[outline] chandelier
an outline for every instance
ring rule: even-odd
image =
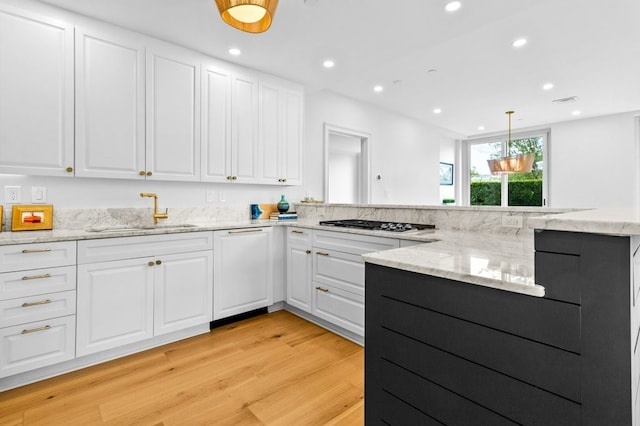
[[[270,26],[279,0],[215,0],[222,19],[228,24],[233,27],[240,30],[251,33],[260,33],[266,31]]]

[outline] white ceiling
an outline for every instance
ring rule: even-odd
[[[640,0],[462,0],[463,6],[457,13],[444,12],[445,0],[281,0],[271,28],[263,34],[247,34],[227,26],[220,18],[213,0],[41,0],[48,3],[141,32],[233,62],[303,83],[310,92],[326,89],[392,110],[467,136],[505,130],[507,122],[505,110],[514,109],[513,128],[526,127],[601,115],[640,110]],[[525,36],[529,43],[519,50],[511,46],[512,40]],[[325,58],[333,58],[337,65],[329,71],[321,65]],[[227,52],[230,47],[239,47],[243,52],[240,57],[230,57]],[[557,104],[551,100],[576,96],[576,102]],[[543,92],[541,85],[552,81],[554,89]],[[374,94],[372,87],[378,84],[385,86],[383,92]],[[442,114],[434,115],[433,108],[442,108]],[[573,110],[581,110],[581,116],[572,117]]]

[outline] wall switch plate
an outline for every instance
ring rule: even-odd
[[[46,201],[46,187],[32,187],[32,191],[31,197],[32,203],[38,204],[39,203],[45,203]]]
[[[19,186],[5,186],[5,203],[8,204],[17,204],[21,203],[21,187]]]
[[[226,202],[226,192],[220,191],[219,196],[219,202]]]
[[[505,215],[506,216],[502,216],[502,225],[503,227],[514,228],[522,228],[523,226],[523,219],[521,216],[517,216]]]

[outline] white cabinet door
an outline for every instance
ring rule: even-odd
[[[302,92],[296,92],[266,83],[260,83],[260,161],[261,179],[262,183],[275,184],[298,185],[302,183]]]
[[[195,53],[173,46],[157,43],[147,49],[147,92],[147,124],[147,151],[146,160],[147,176],[157,180],[200,181],[200,59]]]
[[[117,347],[153,337],[153,279],[155,262],[151,259],[140,258],[136,259],[78,265],[77,311],[77,357]]]
[[[243,183],[259,183],[258,156],[258,83],[256,79],[246,75],[234,75],[232,82],[232,131],[231,162],[231,180]]]
[[[311,247],[311,230],[300,228],[287,228],[287,242],[286,255],[287,303],[304,311],[311,312],[312,306],[312,285],[311,281],[312,273],[313,259]]]
[[[303,97],[301,92],[297,92],[286,90],[281,95],[282,128],[280,141],[281,147],[279,156],[280,160],[281,176],[285,185],[302,185],[302,179],[303,119]]]
[[[228,182],[231,175],[231,84],[232,78],[229,71],[211,64],[205,64],[202,70],[202,96],[201,141],[201,160],[202,180],[209,182]]]
[[[76,176],[141,179],[145,178],[145,70],[145,57],[143,41],[131,34],[112,29],[106,30],[76,28]]]
[[[271,228],[250,228],[243,229],[214,232],[214,281],[213,314],[215,320],[246,312],[271,305],[273,301],[273,272]]]
[[[2,5],[0,12],[0,173],[61,176],[72,176],[74,164],[73,95],[74,91],[73,70],[73,27],[68,24]]]
[[[155,260],[154,275],[155,287],[154,298],[155,302],[154,317],[154,336],[206,323],[212,321],[213,267],[213,256],[211,251],[206,251],[160,256]]]

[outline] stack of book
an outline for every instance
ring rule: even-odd
[[[280,213],[276,211],[270,213],[270,219],[275,221],[288,220],[297,220],[298,218],[297,212],[290,212]]]

